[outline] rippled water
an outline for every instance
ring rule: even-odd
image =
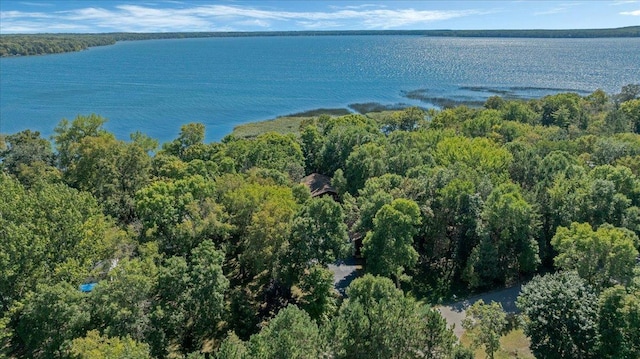
[[[532,97],[568,90],[588,93],[598,88],[614,94],[625,84],[640,82],[640,39],[515,39],[433,38],[413,36],[343,36],[339,37],[268,37],[191,39],[126,42],[76,53],[33,57],[0,59],[0,133],[13,133],[29,127],[48,136],[61,118],[72,118],[79,114],[97,113],[109,119],[106,127],[125,140],[129,133],[139,130],[163,141],[175,138],[182,124],[196,121],[207,124],[207,140],[219,140],[239,124],[312,109],[346,107],[353,103],[376,102],[388,105],[401,103],[429,107],[429,99],[483,100],[496,93],[516,97]]]

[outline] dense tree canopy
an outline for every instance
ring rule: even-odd
[[[162,145],[138,131],[125,141],[104,129],[106,119],[94,114],[61,121],[50,141],[29,130],[0,136],[0,351],[10,357],[78,357],[107,356],[200,358],[207,354],[222,358],[311,357],[450,358],[470,355],[457,342],[441,315],[425,303],[440,303],[458,295],[525,282],[519,302],[534,355],[547,358],[637,357],[640,211],[639,85],[630,84],[617,95],[598,90],[587,96],[566,92],[524,101],[491,97],[482,108],[409,109],[360,115],[307,117],[296,134],[266,132],[247,138],[230,135],[218,143],[206,143],[204,124],[184,124],[174,140]],[[493,354],[502,318],[497,308],[479,305],[470,310],[472,324],[487,325],[480,340]],[[359,279],[334,277],[333,262],[355,256]],[[332,177],[319,192],[299,182],[312,172]]]

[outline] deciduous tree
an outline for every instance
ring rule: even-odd
[[[413,245],[413,237],[417,232],[417,227],[421,222],[421,216],[419,208],[415,202],[407,199],[396,199],[390,204],[385,205],[377,212],[373,222],[373,230],[369,232],[363,242],[363,254],[367,260],[367,270],[372,273],[394,278],[399,282],[406,268],[413,266],[417,262],[418,254]]]
[[[572,223],[569,228],[559,227],[552,241],[552,246],[559,252],[553,261],[557,267],[564,270],[574,270],[591,285],[599,289],[605,288],[617,283],[627,284],[631,278],[638,254],[636,247],[638,243],[638,237],[629,230],[608,225],[604,225],[593,231],[589,223]]]
[[[527,317],[525,328],[525,333],[531,338],[531,349],[536,357],[554,359],[574,358],[578,359],[593,358],[597,357],[597,298],[587,283],[574,272],[564,272],[555,274],[549,274],[542,277],[536,277],[522,288],[520,295],[517,300],[517,306]]]
[[[489,304],[485,304],[483,300],[479,300],[466,310],[466,316],[462,324],[465,329],[470,331],[474,345],[484,345],[487,356],[492,359],[494,358],[494,354],[500,347],[500,337],[504,334],[507,323],[506,316],[501,304],[493,301]]]

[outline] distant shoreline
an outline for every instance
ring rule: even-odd
[[[7,57],[41,55],[82,51],[91,47],[112,45],[120,41],[132,41],[166,39],[207,38],[250,37],[318,36],[415,36],[438,37],[493,38],[572,38],[577,39],[600,38],[635,38],[640,37],[640,26],[631,26],[618,28],[598,29],[535,30],[360,30],[338,31],[282,31],[260,32],[178,32],[156,33],[104,33],[82,34],[63,33],[47,34],[0,34],[0,57]]]

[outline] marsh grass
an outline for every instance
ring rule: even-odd
[[[236,137],[245,138],[252,138],[267,132],[275,132],[283,134],[287,134],[292,133],[296,135],[300,133],[300,126],[303,121],[313,119],[313,116],[302,117],[294,116],[285,116],[270,120],[250,123],[240,125],[234,128],[232,135]]]
[[[274,132],[284,134],[290,134],[300,135],[300,128],[303,123],[312,123],[314,119],[322,115],[337,116],[342,116],[353,112],[345,109],[316,109],[308,111],[280,117],[274,119],[243,124],[235,127],[230,135],[240,138],[253,138],[268,132]],[[376,111],[364,113],[364,115],[379,122],[383,121],[385,117],[389,116],[395,111],[399,109],[405,109],[400,107],[391,110],[386,107],[375,107]]]

